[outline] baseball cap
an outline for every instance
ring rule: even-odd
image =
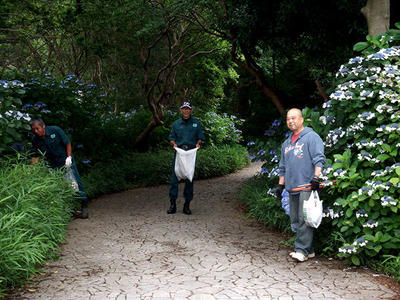
[[[192,109],[191,103],[188,101],[184,101],[181,105],[180,107],[181,109],[185,107],[190,108],[188,109]]]

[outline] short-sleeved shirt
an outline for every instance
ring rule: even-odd
[[[40,152],[44,153],[46,161],[50,164],[50,167],[55,168],[59,168],[64,166],[66,157],[67,157],[66,147],[70,142],[69,138],[68,138],[63,130],[57,126],[46,126],[46,131],[45,136],[41,137],[35,135],[32,141],[34,156],[40,155]]]
[[[196,119],[191,117],[189,119],[185,120],[181,118],[175,121],[172,125],[171,131],[169,137],[169,141],[174,140],[178,146],[186,145],[192,147],[193,147],[197,144],[198,140],[204,141],[205,139],[200,122]]]

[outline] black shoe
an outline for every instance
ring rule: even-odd
[[[167,214],[172,214],[176,213],[176,200],[170,200],[171,204],[169,210],[168,208]]]
[[[185,201],[183,209],[183,213],[187,215],[191,215],[192,213],[189,207],[190,201]]]

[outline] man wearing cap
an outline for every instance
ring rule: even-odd
[[[175,121],[172,125],[171,131],[169,136],[169,140],[174,149],[177,147],[187,151],[188,150],[196,148],[200,149],[200,145],[205,138],[202,129],[201,125],[198,120],[190,116],[193,110],[190,101],[184,101],[180,107],[180,111],[183,117]],[[167,212],[168,214],[172,214],[176,213],[176,200],[178,196],[178,180],[175,173],[175,163],[176,151],[175,153],[172,165],[172,175],[169,192],[170,203],[170,207]],[[190,202],[193,198],[193,181],[185,180],[184,195],[185,201],[183,209],[183,213],[190,215],[191,211],[189,207]]]
[[[62,129],[57,126],[46,126],[43,120],[39,118],[35,118],[30,120],[31,131],[34,133],[34,137],[32,141],[33,151],[31,164],[37,164],[40,156],[42,152],[46,161],[52,169],[59,169],[63,167],[72,169],[73,176],[78,186],[82,210],[79,217],[83,219],[88,219],[88,202],[84,187],[82,183],[74,160],[72,156],[72,149],[70,140]]]
[[[319,190],[319,179],[322,168],[326,161],[323,142],[317,133],[310,128],[303,125],[304,120],[300,109],[292,108],[287,113],[286,119],[287,125],[291,132],[287,140],[284,141],[281,150],[281,157],[279,167],[279,184],[276,190],[276,195],[278,199],[282,199],[282,192],[284,188],[289,192],[290,212],[291,225],[296,233],[295,250],[288,255],[295,261],[302,262],[315,256],[314,250],[312,246],[314,228],[307,226],[304,221],[303,210],[303,202],[309,198],[312,190]],[[300,187],[305,187],[303,191],[295,191]]]

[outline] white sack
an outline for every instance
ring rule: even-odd
[[[191,182],[193,179],[195,169],[196,153],[198,149],[196,148],[186,151],[182,149],[176,147],[175,150],[177,151],[175,161],[175,173],[177,177],[178,181],[182,179],[189,179]]]
[[[303,210],[304,220],[307,225],[311,227],[318,228],[321,222],[322,218],[323,207],[322,203],[323,201],[319,199],[319,196],[317,191],[312,191],[308,200],[304,201]]]
[[[75,191],[79,191],[79,187],[77,181],[73,172],[71,168],[69,166],[67,169],[66,167],[66,172],[65,176],[68,182],[70,182],[71,185]]]

